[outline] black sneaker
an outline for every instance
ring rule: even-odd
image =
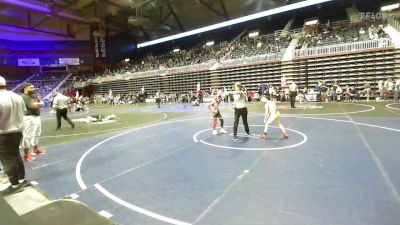
[[[0,195],[5,196],[21,192],[23,191],[23,186],[22,188],[19,184],[17,187],[13,187],[10,185],[9,187],[2,191],[0,191]]]

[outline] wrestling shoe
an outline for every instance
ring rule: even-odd
[[[287,132],[286,131],[283,135],[285,139],[288,139],[289,137]]]
[[[220,128],[219,133],[223,134],[227,134],[228,133],[224,128]]]
[[[35,154],[44,154],[47,152],[45,150],[37,149],[35,151],[34,149],[32,153]]]
[[[24,158],[25,161],[32,161],[36,160],[36,158],[31,156],[31,154],[27,155],[25,155]]]

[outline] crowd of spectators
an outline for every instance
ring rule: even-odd
[[[119,74],[150,71],[193,65],[221,60],[244,58],[245,57],[281,52],[288,46],[292,39],[290,34],[286,36],[272,34],[253,37],[244,35],[231,42],[224,42],[209,46],[206,45],[186,50],[183,49],[179,51],[160,55],[154,55],[150,54],[143,58],[129,62],[124,62],[113,68],[109,67],[105,68],[103,72],[95,73],[90,72],[76,76],[65,84],[62,91],[76,90],[74,88],[82,88],[91,83],[92,79],[99,77],[110,77]],[[332,23],[320,24],[304,27],[302,35],[295,37],[300,38],[298,43],[297,48],[308,48],[326,45],[365,40],[373,40],[386,37],[386,35],[381,24],[367,22],[354,25],[347,21],[339,23]],[[54,89],[60,81],[61,76],[54,76],[50,74],[44,74],[32,79],[32,83],[38,87],[39,96],[43,97]],[[128,94],[112,96],[114,102],[132,104],[143,101],[144,98],[137,93],[126,93]],[[161,102],[180,102],[185,100],[190,101],[191,97],[190,94],[169,93],[168,95],[162,95]],[[99,103],[109,102],[111,100],[106,96],[97,96],[95,101]],[[275,92],[284,97],[278,87]],[[271,90],[276,89],[272,86]],[[256,96],[254,93],[250,96]]]
[[[44,98],[44,97],[52,92],[62,80],[66,77],[67,73],[63,72],[61,73],[46,73],[38,74],[34,77],[29,80],[28,82],[33,84],[36,88],[36,93],[40,98]]]
[[[131,61],[126,63],[122,63],[116,68],[105,68],[104,73],[95,74],[91,77],[109,77],[118,74],[152,71],[194,65],[222,60],[243,58],[257,55],[261,55],[281,52],[288,47],[292,39],[290,34],[285,36],[277,34],[271,34],[252,37],[245,35],[237,38],[229,43],[228,41],[209,46],[205,45],[196,47],[191,49],[182,49],[176,52],[172,51],[166,54],[156,55],[150,54],[141,59]],[[303,33],[295,37],[300,39],[296,49],[303,49],[328,45],[368,40],[375,40],[381,38],[387,37],[382,25],[375,22],[365,21],[358,24],[352,24],[348,21],[332,23],[329,22],[319,24],[312,26],[307,26],[303,28]]]
[[[43,73],[25,74],[11,75],[5,78],[8,80],[7,85],[7,89],[10,90],[14,89],[16,87],[24,82],[28,82],[32,84],[36,87],[36,94],[41,98],[45,97],[47,94],[51,93],[58,84],[64,79],[67,74],[67,73],[64,72],[60,73],[53,72],[49,73],[50,72],[47,72]],[[31,78],[27,81],[26,81],[29,77]],[[19,90],[15,91],[19,92]]]
[[[377,85],[372,85],[370,81],[365,81],[363,86],[340,85],[340,83],[336,80],[330,83],[323,81],[319,81],[314,87],[309,90],[305,90],[304,93],[309,94],[316,94],[316,101],[319,102],[344,101],[347,102],[356,102],[360,100],[360,99],[364,99],[368,101],[373,98],[377,101],[385,100],[386,101],[391,99],[395,100],[399,100],[400,96],[400,79],[394,80],[391,78],[387,78],[384,82],[384,80],[377,81]]]
[[[370,22],[366,21],[356,24],[351,24],[350,21],[344,21],[341,23],[336,23],[333,26],[329,21],[326,23],[319,24],[312,26],[308,26],[304,28],[303,34],[298,43],[297,49],[303,49],[328,45],[356,42],[358,41],[375,40],[389,36],[385,32],[382,24],[374,22]]]
[[[280,52],[290,44],[291,36],[283,37],[272,35],[263,35],[255,37],[250,37],[246,36],[233,41],[230,43],[226,41],[214,45],[208,46],[206,45],[188,50],[182,49],[176,52],[172,51],[166,54],[160,55],[154,55],[150,54],[143,58],[142,59],[120,64],[118,68],[105,68],[104,72],[100,74],[95,74],[95,77],[108,77],[117,74],[123,74],[127,72],[141,72],[194,65],[211,62],[216,62],[220,60],[233,59],[265,54]]]
[[[14,89],[16,87],[21,84],[27,79],[31,76],[35,75],[35,73],[27,73],[15,74],[11,74],[7,75],[7,73],[2,74],[7,81],[7,89],[10,90]]]
[[[134,105],[138,104],[143,103],[148,99],[154,99],[154,95],[148,95],[145,91],[144,93],[138,92],[130,92],[125,94],[114,94],[110,93],[106,94],[95,94],[91,100],[92,103],[97,104],[123,105]],[[192,101],[197,97],[196,93],[192,92],[184,93],[174,92],[169,93],[160,93],[161,104],[174,103],[187,103]],[[210,97],[210,92],[204,92],[203,97]]]
[[[254,37],[243,37],[240,41],[232,43],[231,48],[232,49],[231,53],[227,55],[227,58],[233,59],[238,58],[267,54],[280,52],[284,49],[288,47],[291,40],[291,36],[289,35],[286,37],[282,37],[278,35],[270,34],[272,35],[266,35]]]
[[[361,87],[346,85],[341,85],[338,80],[326,81],[320,81],[314,86],[310,86],[308,90],[304,87],[298,94],[300,100],[307,100],[306,95],[314,95],[317,102],[330,102],[334,101],[355,102],[365,98],[368,102],[372,98],[378,101],[387,100],[391,99],[396,100],[400,100],[400,79],[394,80],[390,78],[386,80],[380,80],[377,85],[373,85],[368,81]],[[152,99],[155,100],[155,96],[148,94],[143,90],[139,92],[129,92],[125,94],[118,93],[114,93],[110,90],[109,94],[96,94],[90,97],[74,96],[70,93],[70,101],[74,106],[73,110],[77,111],[84,110],[89,110],[87,106],[89,103],[96,104],[125,105],[134,105],[146,102],[146,100]],[[191,103],[197,100],[201,104],[204,98],[212,98],[219,95],[223,98],[226,103],[234,100],[228,94],[232,89],[226,88],[220,89],[210,88],[210,90],[203,90],[196,92],[191,92],[181,93],[177,92],[165,93],[160,93],[161,104],[178,103]],[[288,89],[279,85],[261,84],[257,90],[248,90],[244,86],[244,90],[247,94],[247,101],[256,103],[261,101],[263,95],[267,95],[275,101],[284,102],[289,100],[289,94]]]

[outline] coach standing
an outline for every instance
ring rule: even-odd
[[[69,103],[69,98],[61,93],[62,92],[55,92],[57,93],[53,101],[53,108],[56,109],[57,126],[56,130],[61,130],[61,117],[69,123],[72,129],[74,129],[75,125],[69,118],[67,115],[69,110],[71,106]]]
[[[44,154],[46,152],[38,148],[38,143],[39,137],[41,133],[41,129],[40,108],[44,108],[44,102],[39,99],[35,94],[35,88],[31,83],[27,83],[22,86],[21,92],[23,92],[22,97],[25,103],[26,109],[27,109],[24,118],[24,125],[22,146],[24,149],[24,160],[29,161],[37,160],[33,156],[32,158],[30,151],[30,147],[33,146],[32,155],[40,154]]]
[[[30,185],[25,179],[25,169],[19,150],[19,145],[22,137],[22,133],[24,122],[24,111],[26,110],[24,101],[20,96],[12,92],[6,90],[6,80],[0,75],[0,160],[8,177],[11,184],[8,188],[0,192],[0,195],[4,196],[22,191],[24,187]],[[22,183],[18,182],[22,179]]]
[[[294,80],[291,85],[289,87],[289,93],[291,105],[291,108],[296,108],[295,105],[295,99],[297,95],[298,91],[298,87],[295,83]]]

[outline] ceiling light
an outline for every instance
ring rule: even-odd
[[[255,37],[259,35],[259,31],[253,31],[249,33],[248,36],[251,37]]]
[[[381,11],[388,11],[399,8],[400,7],[400,3],[395,3],[397,4],[392,4],[384,6],[381,7]]]
[[[333,0],[307,0],[296,3],[276,8],[246,16],[219,23],[201,28],[181,33],[175,35],[169,36],[154,40],[138,44],[136,48],[141,48],[164,42],[170,41],[176,39],[186,37],[192,35],[201,33],[221,28],[230,26],[236,24],[253,20],[269,16],[276,14],[310,6],[332,1]]]

